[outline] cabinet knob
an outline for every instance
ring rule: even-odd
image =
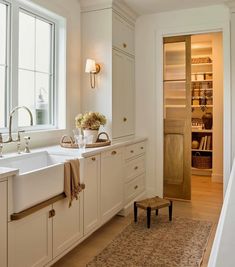
[[[124,116],[123,121],[126,122],[127,120],[126,116],[125,118]]]
[[[93,162],[94,161],[97,159],[94,157],[91,158]]]
[[[126,48],[127,46],[127,44],[125,43],[123,43],[123,48]]]
[[[137,170],[138,168],[138,166],[136,166],[135,165],[134,170]]]
[[[116,155],[118,153],[116,151],[112,151],[111,153],[112,155]]]
[[[142,150],[145,148],[142,146],[141,149]]]
[[[134,153],[133,149],[132,151],[131,149],[130,153]]]
[[[138,189],[138,185],[137,184],[134,188],[135,190]]]

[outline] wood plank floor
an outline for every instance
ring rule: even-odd
[[[173,215],[190,218],[212,221],[214,225],[212,233],[210,237],[204,257],[202,267],[206,267],[207,266],[211,248],[213,241],[222,205],[223,195],[223,188],[222,184],[216,183],[212,183],[210,177],[192,176],[192,198],[191,202],[178,201],[174,201],[174,206]],[[57,267],[84,267],[90,260],[107,246],[117,234],[119,234],[132,219],[132,215],[125,217],[116,216],[108,223],[98,230],[82,243],[79,245],[53,266]],[[163,209],[161,212],[167,214],[167,211]]]

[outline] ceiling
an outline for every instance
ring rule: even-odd
[[[228,1],[226,0],[123,0],[126,4],[132,8],[136,13],[140,15],[147,14],[156,13],[181,9],[193,8],[198,7],[211,5],[218,4],[222,4]]]

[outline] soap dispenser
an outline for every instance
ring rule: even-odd
[[[48,111],[47,109],[48,105],[45,100],[43,96],[42,91],[46,91],[45,90],[44,88],[40,88],[39,93],[37,98],[36,107],[36,124],[39,125],[43,125],[48,124]]]

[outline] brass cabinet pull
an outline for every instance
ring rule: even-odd
[[[136,166],[135,165],[134,170],[137,170],[138,168],[138,166]]]
[[[124,116],[123,121],[126,122],[127,120],[126,116],[125,118]]]
[[[49,211],[49,218],[51,218],[55,216],[55,214],[56,214],[54,209],[53,209]]]
[[[131,149],[130,153],[134,153],[133,149],[132,151]]]
[[[135,190],[138,189],[138,185],[137,184],[134,188]]]
[[[127,44],[125,43],[123,43],[123,48],[126,48],[127,46]]]
[[[116,151],[112,151],[111,153],[112,155],[116,155],[118,153]]]
[[[94,157],[91,158],[93,162],[94,161],[97,159]]]
[[[141,149],[143,150],[144,148],[142,145]]]

